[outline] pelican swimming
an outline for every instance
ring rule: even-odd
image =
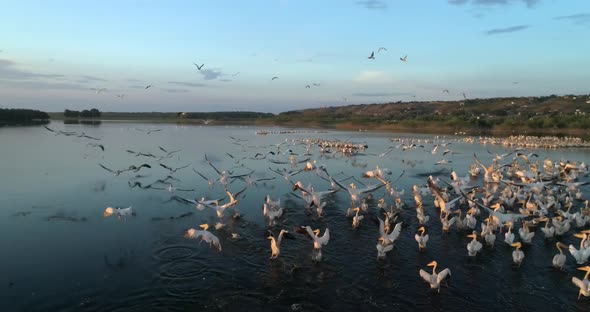
[[[394,228],[391,233],[387,234],[386,230],[385,229],[385,224],[383,220],[379,219],[379,231],[380,235],[379,240],[384,246],[392,244],[397,240],[401,232],[402,222],[396,224]]]
[[[555,244],[559,252],[559,253],[554,256],[552,261],[553,267],[557,268],[563,271],[563,268],[565,264],[566,260],[566,256],[563,252],[561,248],[567,248],[567,246],[560,242],[558,242]]]
[[[535,232],[530,232],[529,228],[527,223],[525,222],[521,228],[519,230],[519,234],[521,239],[523,243],[526,243],[531,244],[532,240],[532,239],[535,235]]]
[[[511,244],[511,246],[516,248],[512,253],[512,257],[514,264],[518,265],[520,267],[521,264],[525,256],[523,251],[519,250],[522,246],[523,245],[519,242]]]
[[[572,283],[581,289],[579,290],[578,299],[583,295],[585,297],[589,297],[590,295],[590,280],[589,282],[588,277],[590,274],[590,266],[586,266],[578,268],[578,270],[586,271],[586,273],[582,281],[580,279],[576,277],[572,277]]]
[[[584,248],[584,244],[588,237],[587,234],[583,233],[577,233],[573,235],[576,237],[581,238],[582,238],[579,249],[577,249],[572,245],[570,243],[569,248],[570,253],[576,260],[577,264],[583,264],[587,261],[590,256],[590,248]]]
[[[392,250],[393,250],[393,245],[390,245],[384,246],[380,243],[377,243],[376,248],[378,252],[377,258],[380,259],[382,259],[386,257],[386,253]]]
[[[550,227],[549,224],[549,218],[545,217],[538,220],[541,222],[546,222],[546,223],[545,227],[542,227],[541,230],[544,234],[546,239],[550,239],[554,237],[556,230],[556,228],[554,227]]]
[[[209,225],[207,224],[202,224],[198,227],[202,228],[202,230],[196,230],[193,228],[188,229],[185,234],[185,237],[189,239],[193,239],[201,237],[201,241],[200,242],[204,241],[210,244],[210,246],[216,246],[221,253],[222,249],[218,236],[217,238],[215,235],[208,231]]]
[[[353,218],[352,224],[352,228],[355,229],[357,229],[360,225],[360,221],[364,219],[364,216],[362,215],[359,216],[360,209],[361,208],[357,207],[353,209],[352,210],[356,212]]]
[[[503,235],[505,235],[505,239],[504,240],[508,245],[512,245],[514,242],[515,237],[514,233],[511,232],[513,224],[511,223],[513,222],[508,222],[503,225],[508,226],[508,231]]]
[[[418,229],[421,233],[420,235],[416,233],[415,236],[415,240],[417,241],[420,252],[426,249],[426,245],[429,239],[429,235],[428,234],[424,235],[425,231],[425,229],[423,226]]]
[[[126,208],[115,207],[115,208],[111,207],[107,207],[103,213],[103,217],[106,218],[112,215],[116,215],[120,221],[121,217],[125,220],[128,216],[134,215],[133,211],[131,206],[130,206]]]
[[[282,240],[284,234],[289,232],[285,230],[281,230],[280,232],[277,240],[276,241],[274,237],[271,232],[271,235],[267,237],[271,242],[271,255],[270,259],[275,259],[279,256],[280,252],[280,248]]]
[[[477,239],[477,234],[475,231],[471,234],[466,236],[473,239],[472,240],[472,241],[468,243],[467,248],[469,257],[470,256],[476,256],[479,251],[481,250],[482,246],[482,245]]]
[[[451,276],[451,272],[449,268],[447,268],[438,273],[436,273],[437,264],[436,260],[431,262],[426,265],[428,266],[432,266],[433,268],[432,274],[429,273],[421,269],[419,271],[420,276],[427,282],[430,284],[430,288],[433,289],[437,289],[438,292],[440,292],[440,285],[443,280],[448,276]]]

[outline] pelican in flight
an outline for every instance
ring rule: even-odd
[[[200,66],[194,62],[192,63],[198,68],[196,69],[201,70],[203,68],[204,64],[201,64]]]
[[[271,242],[271,255],[270,259],[275,259],[279,256],[280,252],[280,248],[284,233],[289,233],[289,232],[285,230],[281,230],[279,234],[278,238],[276,241],[271,231],[271,235],[267,237]]]
[[[216,246],[221,253],[222,249],[218,236],[217,238],[215,235],[208,231],[209,225],[207,224],[202,224],[198,227],[202,228],[202,230],[195,230],[193,227],[186,231],[185,236],[185,237],[189,239],[193,239],[201,237],[201,241],[200,242],[204,241],[210,244],[210,248],[212,246]]]
[[[449,268],[447,268],[436,274],[436,269],[438,264],[435,260],[431,262],[426,265],[433,267],[432,274],[420,269],[419,274],[424,280],[430,284],[430,289],[437,289],[438,292],[440,292],[440,284],[447,276],[451,276],[451,272]]]
[[[519,268],[521,264],[524,259],[525,256],[523,251],[519,250],[522,246],[523,245],[519,242],[511,244],[511,246],[516,248],[512,253],[512,257],[514,264],[518,265]]]
[[[397,223],[391,233],[387,234],[385,227],[385,224],[383,220],[379,219],[379,230],[380,236],[378,239],[384,246],[393,244],[399,237],[399,236],[401,232],[402,222]]]
[[[419,234],[415,234],[415,240],[417,241],[419,248],[420,251],[424,251],[426,249],[426,245],[429,239],[429,235],[428,234],[424,235],[425,231],[425,228],[422,226],[417,230],[421,232],[420,236]]]
[[[115,208],[111,207],[107,207],[103,213],[103,217],[106,218],[112,215],[116,215],[120,221],[122,217],[125,221],[127,216],[135,215],[134,214],[131,206],[130,206],[126,208],[115,207]]]
[[[393,245],[390,245],[384,246],[380,243],[377,243],[376,248],[378,252],[377,258],[379,259],[383,259],[386,257],[386,253],[392,250],[393,250]]]
[[[566,261],[566,257],[561,248],[567,248],[567,246],[560,242],[558,242],[555,244],[559,252],[559,253],[554,256],[552,261],[553,267],[557,268],[563,271],[563,267],[564,267]]]
[[[388,51],[385,47],[382,47],[378,48],[377,54],[378,53],[383,50],[384,51]]]
[[[584,266],[577,269],[582,271],[586,271],[586,273],[582,281],[580,279],[576,277],[572,277],[572,283],[581,289],[579,290],[578,299],[583,295],[585,297],[590,297],[590,280],[589,282],[588,277],[590,274],[590,266]]]
[[[323,245],[327,245],[329,241],[330,237],[330,232],[328,228],[326,228],[326,229],[323,236],[319,236],[320,232],[321,231],[319,229],[313,230],[308,226],[307,225],[306,230],[309,236],[313,239],[313,243],[315,255],[312,255],[312,259],[315,261],[321,261],[322,258],[321,249]]]
[[[279,78],[276,76],[275,76],[271,78],[271,80],[275,80]]]
[[[469,244],[468,242],[467,248],[469,256],[476,256],[478,252],[482,249],[482,245],[477,239],[477,232],[474,231],[472,234],[466,236],[472,238],[472,240]]]
[[[405,63],[407,62],[407,55],[403,56],[405,57],[400,57],[400,60]]]
[[[374,51],[373,50],[368,58],[369,59],[375,60],[373,59],[375,59],[374,55]]]

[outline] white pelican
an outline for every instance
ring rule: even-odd
[[[484,238],[486,242],[487,245],[492,247],[493,249],[496,238],[496,236],[493,231],[491,226],[487,226],[484,234]]]
[[[466,236],[472,238],[472,241],[468,243],[467,248],[469,257],[470,256],[476,256],[479,251],[481,250],[482,246],[482,245],[477,239],[477,234],[475,231],[471,234]]]
[[[465,227],[472,230],[476,227],[477,221],[475,217],[476,210],[474,209],[476,208],[470,208],[467,212],[464,222]]]
[[[361,208],[357,207],[351,210],[356,211],[355,215],[354,215],[352,223],[352,227],[353,229],[357,229],[360,225],[360,221],[364,219],[364,216],[362,215],[359,216],[360,209]]]
[[[584,248],[584,244],[588,237],[587,234],[581,233],[578,233],[574,234],[575,237],[582,238],[579,249],[577,249],[572,245],[570,243],[569,248],[570,253],[576,260],[577,264],[583,264],[587,261],[590,256],[590,249],[586,248]]]
[[[385,224],[383,220],[379,219],[379,231],[380,235],[379,240],[384,246],[392,244],[397,240],[401,232],[402,222],[396,224],[394,228],[391,233],[387,234],[386,230],[385,229]]]
[[[514,242],[515,235],[511,232],[513,224],[511,223],[513,222],[508,222],[504,225],[507,226],[508,226],[508,231],[503,235],[505,235],[505,239],[504,240],[507,244],[512,245]]]
[[[566,257],[561,248],[561,247],[566,248],[567,248],[567,246],[560,242],[556,242],[556,246],[559,251],[560,252],[553,257],[552,263],[555,268],[558,268],[563,271],[563,267],[564,267],[566,261]]]
[[[555,227],[550,227],[549,224],[549,218],[545,217],[540,219],[538,220],[542,222],[546,222],[546,223],[545,227],[541,228],[541,230],[544,234],[546,239],[550,239],[554,237],[556,231]]]
[[[200,227],[204,230],[195,230],[193,227],[186,231],[185,236],[185,237],[189,239],[194,239],[200,237],[201,237],[201,242],[203,241],[207,242],[212,246],[216,246],[221,253],[222,249],[222,248],[218,237],[217,237],[210,232],[208,231],[209,225],[207,224],[201,224]]]
[[[430,288],[433,289],[437,289],[438,292],[440,292],[440,285],[443,280],[448,276],[451,276],[451,271],[447,268],[438,273],[436,273],[437,261],[433,261],[429,263],[428,262],[427,266],[432,266],[433,270],[432,274],[429,273],[421,269],[420,269],[419,273],[422,278],[427,282],[430,284]]]
[[[274,207],[266,203],[264,203],[263,206],[263,216],[267,218],[268,218],[269,226],[274,226],[276,222],[275,218],[276,219],[280,218],[283,214],[283,208],[281,207],[271,208]]]
[[[425,250],[426,246],[427,243],[429,239],[429,235],[428,234],[424,235],[425,231],[425,228],[422,226],[417,230],[421,232],[420,236],[419,234],[415,234],[415,240],[417,241],[419,248],[420,252],[421,251]]]
[[[280,252],[280,248],[283,236],[286,232],[287,234],[289,232],[285,230],[281,230],[279,234],[279,236],[277,240],[276,241],[273,235],[268,236],[268,238],[271,242],[271,255],[270,259],[275,259],[279,256]]]
[[[120,221],[122,217],[125,221],[126,217],[133,215],[133,211],[131,206],[126,208],[114,207],[116,208],[111,207],[107,207],[104,212],[103,215],[104,218],[108,217],[112,215],[116,215]]]
[[[521,264],[525,256],[523,252],[519,249],[523,246],[522,245],[520,242],[510,244],[517,249],[512,252],[512,257],[514,264],[518,265],[520,267]]]
[[[523,243],[527,243],[530,244],[532,240],[532,239],[535,235],[535,232],[530,232],[528,227],[527,223],[523,223],[523,228],[522,226],[519,230],[519,233],[520,237],[523,242]]]
[[[320,229],[312,230],[311,227],[307,226],[306,230],[308,234],[313,240],[314,251],[318,254],[312,256],[313,260],[317,261],[321,261],[322,254],[321,253],[321,249],[323,245],[327,245],[329,241],[330,237],[330,232],[328,228],[326,228],[324,235],[320,237],[319,235],[320,233]]]
[[[582,281],[580,279],[576,277],[572,277],[572,283],[578,287],[580,288],[578,296],[578,300],[583,294],[583,296],[588,297],[590,296],[590,280],[589,282],[588,277],[590,274],[590,266],[586,266],[578,268],[578,270],[586,271],[586,273]]]
[[[377,243],[376,248],[378,252],[377,258],[380,259],[382,259],[386,257],[386,253],[392,250],[393,249],[393,245],[390,245],[384,246],[380,243]]]

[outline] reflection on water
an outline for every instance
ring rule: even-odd
[[[533,244],[524,248],[526,257],[520,270],[513,267],[511,259],[512,248],[497,240],[494,249],[484,247],[480,255],[474,259],[466,256],[467,234],[454,231],[443,235],[431,197],[425,196],[425,210],[432,220],[427,229],[430,239],[425,253],[419,253],[414,237],[418,227],[411,191],[412,184],[425,184],[429,174],[449,180],[452,169],[465,176],[475,153],[486,163],[493,157],[485,151],[501,154],[505,152],[501,147],[464,144],[447,137],[457,155],[447,157],[453,161],[446,165],[434,165],[442,157],[431,153],[432,146],[403,151],[398,148],[380,158],[395,143],[388,141],[392,134],[345,132],[315,133],[311,132],[256,135],[254,127],[226,127],[159,125],[117,122],[91,125],[65,122],[48,125],[53,129],[79,132],[102,140],[97,141],[75,136],[56,135],[40,127],[0,129],[1,188],[0,205],[0,245],[3,261],[0,271],[4,285],[0,307],[4,311],[60,310],[121,311],[212,309],[227,311],[259,310],[329,311],[338,310],[465,310],[486,311],[506,308],[522,310],[570,310],[586,308],[587,300],[576,300],[577,290],[571,282],[571,276],[579,276],[576,263],[569,257],[564,273],[551,269],[551,259],[556,252],[553,242],[546,242],[540,233],[533,238]],[[316,137],[366,143],[369,147],[364,155],[348,158],[337,156],[320,158],[316,146],[311,157],[340,179],[352,175],[366,184],[375,182],[361,178],[361,173],[378,165],[392,171],[395,178],[403,169],[407,172],[395,186],[407,207],[401,212],[403,228],[395,247],[384,260],[378,260],[375,247],[378,235],[378,199],[384,197],[390,205],[395,201],[381,189],[368,202],[370,210],[357,231],[351,229],[351,219],[344,215],[350,205],[350,196],[343,191],[329,197],[322,218],[305,210],[301,200],[291,195],[292,185],[268,169],[291,168],[287,165],[272,163],[269,159],[289,161],[289,148],[297,159],[303,159],[306,146],[281,144],[281,154],[268,159],[254,159],[257,152],[277,151],[277,146],[286,140]],[[220,238],[223,252],[182,236],[185,231],[204,223],[214,226],[219,220],[212,209],[199,210],[170,198],[174,195],[189,198],[226,198],[225,192],[217,181],[212,188],[193,169],[213,179],[217,175],[205,160],[205,154],[216,167],[236,175],[254,170],[253,179],[278,178],[249,185],[237,207],[241,215],[240,219],[225,218],[223,229],[211,231]],[[271,261],[266,221],[261,207],[267,194],[283,203],[286,213],[272,230],[288,229],[292,234],[282,241],[280,258]],[[417,273],[434,259],[452,270],[452,276],[439,292],[431,291]],[[310,239],[296,231],[301,224],[321,229],[330,228],[331,240],[322,250],[323,262],[315,263],[311,260],[312,246]],[[548,155],[554,159],[588,160],[590,153],[585,150],[536,151],[542,159]],[[104,219],[102,213],[107,206],[133,207],[136,216],[119,221],[115,218]],[[329,190],[330,184],[308,171],[292,176],[306,185],[312,183],[316,191]],[[99,162],[109,168],[126,169],[131,165],[150,164],[151,168],[115,176],[98,166]],[[237,179],[227,187],[236,193],[246,185]],[[570,232],[561,239],[566,244],[580,243]],[[172,173],[158,163],[174,168],[189,164],[188,168]],[[157,157],[165,156],[163,150],[182,150],[158,162]],[[196,189],[192,192],[168,192],[169,184],[175,189]],[[157,188],[133,187],[135,181],[144,186],[151,184]],[[428,135],[395,135],[399,137],[432,137]],[[157,156],[137,156],[126,150]],[[103,150],[87,143],[100,143]],[[155,183],[170,176],[165,183]]]

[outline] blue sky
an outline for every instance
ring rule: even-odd
[[[376,0],[354,1],[343,0],[175,1],[23,1],[0,1],[0,106],[34,108],[49,111],[95,108],[105,111],[199,111],[246,110],[278,112],[300,108],[395,101],[460,99],[464,91],[469,98],[590,93],[590,0]],[[375,60],[366,59],[372,51],[376,51]],[[192,63],[205,64],[200,72]],[[92,89],[107,88],[98,95]],[[404,55],[408,55],[406,64],[399,60]],[[379,46],[388,50],[377,53]],[[126,94],[121,101],[117,94]]]

